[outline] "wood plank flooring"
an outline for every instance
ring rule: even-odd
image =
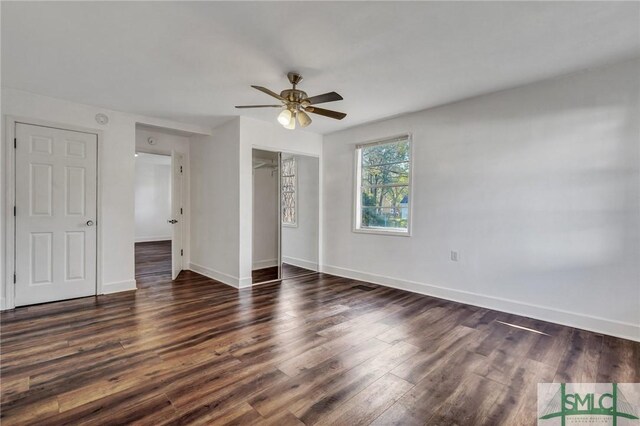
[[[277,266],[253,270],[252,273],[252,284],[278,279],[278,271]],[[282,278],[286,279],[308,274],[314,273],[314,271],[285,263],[282,263]]]
[[[1,420],[3,425],[130,424],[153,425],[216,424],[305,425],[531,425],[535,424],[536,383],[555,381],[603,382],[640,382],[640,344],[634,342],[342,278],[319,274],[238,290],[186,270],[174,281],[151,274],[139,275],[141,289],[137,291],[38,305],[1,313]],[[502,323],[518,325],[546,333],[539,334]]]
[[[171,278],[172,262],[172,252],[171,254],[172,240],[166,241],[159,241],[135,243],[135,270],[136,280],[145,277],[155,276],[159,278]]]
[[[252,283],[254,284],[274,280],[278,279],[278,269],[276,265],[272,267],[263,268],[259,269],[252,270]]]

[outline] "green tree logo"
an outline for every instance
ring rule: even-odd
[[[594,421],[596,417],[606,416],[610,418],[612,425],[618,426],[618,419],[638,420],[637,407],[630,403],[621,391],[616,383],[610,384],[610,391],[599,392],[593,391],[575,391],[571,392],[567,390],[567,384],[561,383],[559,388],[542,411],[540,420],[560,419],[561,426],[565,426],[567,418],[574,416],[582,416],[585,424]],[[544,424],[542,421],[538,424]]]

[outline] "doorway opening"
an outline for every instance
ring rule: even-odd
[[[182,268],[181,259],[183,254],[175,252],[181,249],[182,222],[181,213],[182,196],[181,167],[176,156],[141,152],[136,152],[135,164],[135,273],[138,286],[149,286],[161,281],[174,279]]]
[[[253,191],[252,284],[256,284],[318,273],[319,198],[319,163],[318,158],[288,153],[253,149]]]

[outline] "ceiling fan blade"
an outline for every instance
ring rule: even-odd
[[[284,106],[282,105],[245,105],[241,106],[235,106],[235,108],[243,109],[248,108],[259,108],[272,107],[281,108]]]
[[[334,111],[316,107],[311,106],[305,108],[304,107],[305,111],[316,114],[320,115],[339,120],[343,119],[347,114],[345,113]]]
[[[282,101],[286,101],[287,100],[278,94],[264,87],[254,85],[250,86],[260,91],[269,95]]]
[[[343,100],[342,96],[335,92],[327,93],[311,97],[304,100],[308,102],[311,105],[322,103],[331,102],[336,101]]]

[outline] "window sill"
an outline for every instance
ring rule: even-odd
[[[410,237],[411,235],[410,231],[403,231],[396,228],[385,229],[381,228],[380,229],[372,228],[354,228],[351,232],[357,233],[378,235],[395,236]]]

